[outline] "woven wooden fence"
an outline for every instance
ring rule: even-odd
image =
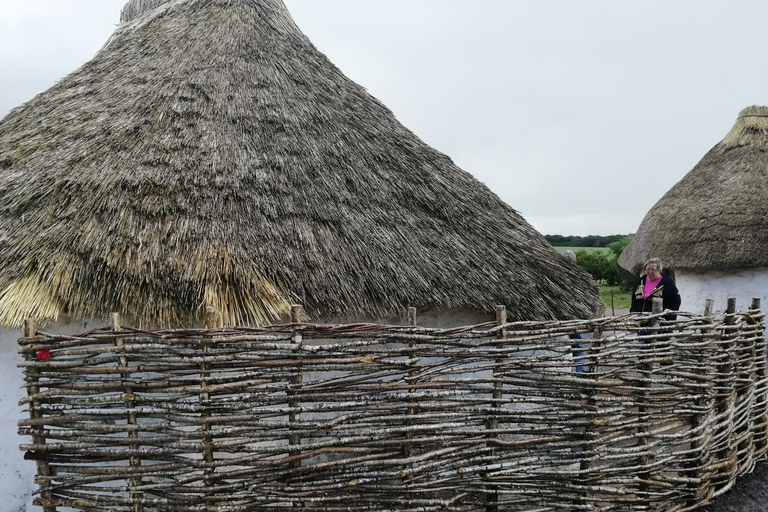
[[[489,511],[690,511],[728,488],[768,450],[768,387],[763,313],[758,308],[736,313],[732,303],[729,312],[718,316],[681,315],[673,322],[656,313],[580,321],[507,323],[501,306],[495,323],[450,329],[417,328],[414,314],[407,326],[290,324],[265,327],[144,331],[116,325],[72,337],[37,332],[31,322],[19,343],[28,391],[29,418],[19,422],[19,432],[33,439],[21,448],[38,466],[39,493],[35,502],[47,511],[220,511]]]

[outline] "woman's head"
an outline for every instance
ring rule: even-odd
[[[650,258],[644,263],[643,268],[643,273],[647,276],[652,280],[658,278],[661,274],[662,269],[662,265],[660,259],[656,258]]]

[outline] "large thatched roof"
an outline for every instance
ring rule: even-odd
[[[204,304],[216,306],[224,323],[266,322],[284,314],[289,303],[302,302],[310,314],[396,314],[409,305],[442,308],[463,307],[490,310],[495,303],[507,304],[511,318],[568,318],[594,314],[598,298],[588,275],[558,255],[523,218],[475,179],[402,126],[388,109],[333,66],[298,29],[280,0],[133,0],[123,9],[121,25],[94,59],[3,119],[0,131],[0,322],[17,325],[24,316],[52,318],[64,310],[77,317],[102,316],[113,310],[132,315],[140,322],[165,324],[199,319]]]
[[[620,257],[619,262],[627,270],[637,270],[648,257],[660,257],[667,267],[693,269],[721,269],[768,266],[768,107],[752,106],[741,111],[733,128],[724,139],[708,152],[696,166],[675,185],[656,203],[644,218],[634,238]]]

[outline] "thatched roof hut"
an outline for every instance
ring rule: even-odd
[[[124,8],[118,28],[102,50],[89,62],[34,99],[10,112],[0,123],[0,323],[18,325],[26,316],[51,319],[64,312],[81,319],[121,311],[144,324],[176,324],[198,320],[206,304],[216,307],[224,324],[268,323],[285,314],[289,303],[303,303],[310,315],[394,315],[410,305],[437,308],[467,308],[490,311],[496,303],[508,305],[511,319],[593,316],[599,304],[588,275],[558,255],[522,217],[477,180],[401,125],[387,108],[343,74],[299,31],[281,0],[131,0]]]
[[[768,282],[763,290],[761,277],[768,269],[768,204],[765,195],[768,189],[768,107],[750,106],[741,111],[732,130],[702,158],[700,162],[662,197],[645,216],[635,236],[618,260],[624,268],[637,272],[648,257],[660,257],[668,268],[673,270],[683,297],[683,308],[700,309],[705,295],[712,298],[719,293],[738,294],[742,287],[731,281],[736,276],[755,290],[747,292],[746,300],[766,294]],[[692,287],[704,296],[692,296]],[[691,297],[686,306],[686,293]],[[729,281],[716,280],[728,277]]]

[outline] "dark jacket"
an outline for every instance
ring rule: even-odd
[[[653,300],[654,296],[663,298],[663,308],[666,310],[679,310],[681,303],[681,297],[673,279],[663,275],[658,287],[645,299],[643,299],[643,290],[647,276],[642,276],[637,282],[633,290],[630,312],[652,312]]]

